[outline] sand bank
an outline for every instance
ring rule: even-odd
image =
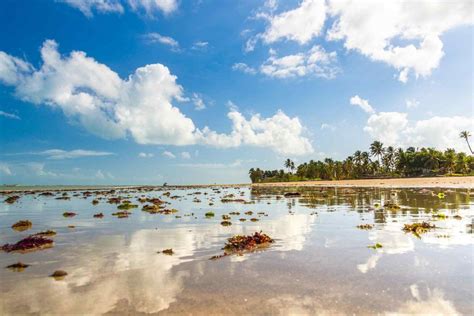
[[[438,187],[447,188],[474,188],[474,176],[470,176],[466,177],[437,177],[415,178],[403,178],[381,179],[342,180],[326,181],[308,181],[288,182],[266,183],[253,184],[253,186],[263,186],[267,187],[278,186],[305,186],[354,187],[365,187],[410,188],[434,188]]]

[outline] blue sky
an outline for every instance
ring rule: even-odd
[[[0,2],[0,173],[1,183],[44,184],[113,184],[210,183],[248,182],[247,172],[250,167],[281,168],[283,160],[289,157],[298,162],[329,157],[341,159],[376,140],[399,147],[411,145],[468,150],[457,136],[461,130],[473,130],[473,22],[471,1],[458,1],[456,7],[446,0],[408,2],[368,0],[353,2],[348,0],[254,1],[97,0],[25,1],[6,0]]]

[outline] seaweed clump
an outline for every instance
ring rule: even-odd
[[[124,202],[124,203],[118,206],[117,208],[121,210],[128,210],[133,208],[137,208],[139,206],[135,204],[131,204],[130,202]]]
[[[130,212],[126,211],[118,211],[120,212],[112,213],[113,216],[117,216],[119,218],[128,218],[129,214],[131,214]]]
[[[16,272],[21,272],[29,266],[28,264],[25,264],[21,262],[17,262],[17,263],[9,265],[6,268]]]
[[[382,245],[383,244],[377,243],[374,245],[368,246],[368,248],[375,249],[381,248],[384,246]]]
[[[44,231],[41,231],[30,236],[37,237],[48,237],[55,236],[56,234],[56,232],[52,230],[48,230]]]
[[[224,226],[230,226],[233,224],[229,221],[225,220],[221,222],[221,225]]]
[[[1,247],[1,250],[7,252],[17,252],[24,253],[33,251],[40,250],[52,247],[53,243],[53,240],[39,236],[32,235],[25,238],[14,244],[6,244]]]
[[[356,228],[364,230],[369,230],[373,228],[373,225],[369,224],[361,224],[356,226],[358,227]]]
[[[261,248],[268,246],[275,241],[267,235],[261,232],[256,232],[252,235],[247,236],[243,235],[236,235],[228,239],[228,240],[223,249],[225,254],[211,257],[211,259],[217,259],[228,255],[235,254],[241,254],[245,252],[251,252]]]
[[[19,198],[20,200],[20,196],[11,196],[7,198],[4,201],[5,203],[12,204],[18,200]]]
[[[49,276],[52,277],[56,280],[56,281],[64,279],[68,274],[68,273],[62,270],[55,270],[57,271],[53,271],[55,272]]]
[[[103,218],[104,216],[104,214],[102,213],[96,213],[98,214],[94,214],[93,217],[96,218]]]
[[[64,212],[63,215],[65,217],[72,217],[76,216],[76,213],[72,212]]]
[[[165,249],[160,252],[164,254],[167,255],[173,255],[174,253],[173,249],[171,248],[167,249]],[[160,253],[159,251],[158,253]]]
[[[20,220],[11,226],[11,228],[17,231],[24,231],[30,229],[32,226],[32,222],[28,220]]]
[[[420,222],[422,223],[405,224],[403,228],[403,231],[408,232],[410,232],[414,234],[418,237],[420,237],[420,235],[432,229],[436,228],[436,226],[427,222]]]
[[[215,213],[211,211],[206,213],[205,214],[206,219],[207,218],[214,217],[215,215]]]

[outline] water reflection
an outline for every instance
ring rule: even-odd
[[[250,284],[260,290],[252,297],[259,311],[278,314],[330,314],[353,311],[383,313],[469,313],[474,311],[467,303],[472,297],[466,296],[474,280],[474,272],[464,267],[473,265],[472,248],[474,241],[472,233],[473,207],[468,190],[444,190],[445,198],[438,198],[438,190],[408,189],[404,190],[341,188],[270,189],[220,188],[160,189],[149,190],[118,190],[111,195],[125,197],[138,204],[140,197],[159,198],[180,211],[175,215],[148,214],[135,208],[127,219],[118,219],[109,215],[117,210],[117,205],[106,203],[108,196],[96,194],[84,195],[82,191],[70,192],[71,200],[56,200],[54,196],[23,195],[18,203],[0,205],[0,238],[2,243],[13,242],[40,230],[53,229],[57,231],[54,248],[24,255],[0,253],[0,263],[4,266],[19,261],[31,264],[24,272],[14,273],[7,269],[0,270],[0,314],[37,313],[67,314],[72,312],[82,314],[123,313],[192,312],[198,298],[203,301],[202,313],[217,303],[203,293],[233,293],[226,301],[234,311],[252,312],[239,305],[246,299]],[[261,252],[209,261],[210,257],[221,253],[227,238],[236,234],[251,234],[256,231],[264,231],[277,241],[273,246]],[[403,224],[421,221],[433,223],[438,227],[418,237],[402,231]],[[19,233],[10,229],[10,225],[20,219],[31,219],[34,229]],[[55,281],[47,276],[57,269],[65,270],[69,275],[62,281]],[[377,299],[377,304],[360,297],[364,292],[372,295],[385,290],[391,290]],[[222,203],[221,199],[228,194],[252,203]],[[220,226],[221,215],[240,212],[231,216],[232,226]],[[74,210],[78,216],[66,219],[61,215],[64,210]],[[284,198],[283,194],[290,191],[300,191],[301,197]],[[373,230],[363,231],[355,228],[360,224],[374,224]],[[388,201],[399,204],[401,209],[389,209],[383,206]],[[169,256],[157,252],[171,247],[176,254]],[[205,218],[204,213],[211,210],[216,213],[214,218]],[[380,242],[383,247],[375,250],[366,247]],[[106,216],[99,220],[91,216],[102,211]],[[423,274],[426,282],[419,285],[417,273]],[[393,279],[391,270],[396,270],[401,280]],[[329,289],[338,293],[334,296],[323,294]],[[427,276],[434,267],[437,272],[436,276]],[[409,298],[402,296],[408,289],[411,294]],[[94,198],[99,200],[99,205],[91,205]],[[243,215],[248,210],[253,211],[253,216]],[[462,267],[456,270],[453,280],[453,266]],[[256,222],[249,221],[250,217],[259,218]],[[75,225],[76,229],[68,229],[67,225]],[[239,222],[243,216],[247,221]]]

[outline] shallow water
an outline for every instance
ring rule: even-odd
[[[21,198],[14,204],[0,203],[0,244],[13,243],[33,233],[48,229],[56,230],[53,248],[22,254],[0,252],[0,314],[37,313],[85,313],[92,314],[115,313],[175,313],[328,314],[409,313],[474,314],[473,232],[474,204],[467,190],[433,190],[426,192],[414,189],[299,188],[252,189],[248,187],[215,189],[211,188],[165,189],[178,198],[163,197],[164,189],[157,188],[152,190],[120,189],[113,194],[83,197],[83,191],[69,191],[70,200],[56,200],[60,192],[51,197],[34,194],[20,194]],[[269,248],[240,256],[234,255],[210,261],[211,256],[220,254],[227,238],[235,234],[250,234],[261,230],[276,240]],[[144,213],[136,199],[143,195],[171,202],[168,207],[179,209],[178,213],[170,215]],[[128,218],[119,219],[110,214],[117,211],[117,205],[107,203],[107,198],[121,195],[139,205]],[[402,231],[403,224],[422,221],[433,223],[438,227],[418,237]],[[14,222],[26,219],[33,221],[33,228],[18,233],[10,228]],[[221,197],[231,193],[252,203],[221,203]],[[14,272],[3,267],[19,261],[31,265],[22,272]],[[239,211],[240,216],[232,216],[232,226],[221,226],[221,215]],[[65,270],[69,274],[59,282],[48,276],[56,270]],[[388,200],[398,203],[403,208],[393,211],[380,207]],[[283,193],[298,190],[302,197],[284,198]],[[361,230],[355,227],[360,224],[375,224],[372,230]],[[61,213],[71,210],[79,214],[72,218],[64,218]],[[172,247],[174,255],[169,256],[156,252]],[[214,210],[215,218],[207,219],[203,214]],[[366,247],[380,242],[383,247],[375,250]],[[101,219],[92,218],[99,211],[106,216]],[[446,219],[436,219],[435,214],[446,214]],[[436,195],[441,191],[445,193],[444,199]],[[255,214],[249,216],[243,213],[250,210]],[[251,217],[259,218],[257,222],[248,221]],[[90,203],[99,197],[99,205]]]

